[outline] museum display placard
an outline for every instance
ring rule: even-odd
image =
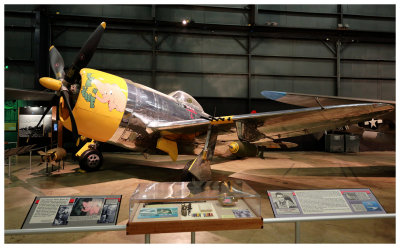
[[[203,181],[162,183],[140,184],[133,194],[130,200],[130,215],[127,227],[127,234],[140,234],[201,231],[226,230],[249,229],[258,229],[262,228],[262,218],[260,214],[260,196],[255,192],[244,182],[238,180],[233,181],[201,182]]]
[[[360,214],[369,214],[386,213],[370,189],[366,188],[361,189],[335,189],[313,190],[271,190],[267,191],[274,214],[276,218],[292,217],[311,216],[347,215]]]
[[[19,109],[18,124],[18,135],[20,138],[25,137],[30,137],[34,138],[39,137],[46,137],[49,132],[51,132],[52,124],[52,120],[51,111],[44,117],[42,121],[36,129],[36,127],[44,112],[46,108],[42,107],[30,107],[26,108],[20,107]]]
[[[46,228],[67,227],[86,226],[109,225],[115,225],[117,221],[122,195],[104,195],[102,196],[47,196],[35,197],[35,198],[22,226],[21,229],[30,228]]]

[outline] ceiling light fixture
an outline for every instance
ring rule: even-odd
[[[182,21],[182,25],[185,26],[189,24],[190,23],[190,19],[188,18],[184,18]]]

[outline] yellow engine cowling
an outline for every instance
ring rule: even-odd
[[[80,72],[82,79],[81,89],[80,89],[78,98],[73,111],[79,134],[97,141],[106,142],[112,137],[118,128],[123,116],[128,98],[128,91],[126,82],[123,78],[103,72],[91,69],[84,68]],[[72,129],[69,115],[66,108],[61,106],[60,110],[60,119],[65,127],[70,130]]]

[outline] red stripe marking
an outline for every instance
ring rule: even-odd
[[[36,200],[35,204],[38,204],[40,200],[38,200],[40,199]]]
[[[69,203],[74,203],[75,199],[71,199],[70,198]]]

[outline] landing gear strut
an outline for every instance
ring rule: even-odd
[[[210,165],[214,152],[218,134],[218,128],[210,124],[208,128],[206,141],[203,149],[200,153],[195,159],[188,162],[185,166],[183,170],[182,181],[186,175],[187,180],[194,179],[202,181],[207,181],[211,180],[211,169]]]
[[[103,163],[103,157],[101,153],[98,149],[98,142],[96,142],[92,140],[92,141],[86,143],[76,154],[76,155],[79,159],[79,164],[81,169],[89,172],[99,170]]]
[[[189,169],[192,164],[193,164],[194,160],[189,160],[191,161],[188,161],[183,169],[180,180],[184,182],[189,181],[189,182],[192,181],[198,181],[198,180],[194,175],[189,172]]]

